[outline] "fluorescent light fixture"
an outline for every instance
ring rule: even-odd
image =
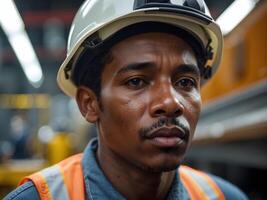
[[[255,7],[259,0],[235,0],[222,14],[218,17],[217,22],[221,28],[224,36],[225,35],[226,35],[234,29]]]
[[[39,87],[42,80],[42,71],[39,63],[31,46],[30,40],[25,32],[20,32],[22,33],[11,35],[9,38],[10,43],[14,50],[23,67],[23,70],[26,75],[28,79],[34,86],[35,87]]]
[[[1,25],[5,31],[6,31],[10,34],[18,32],[22,30],[24,30],[24,24],[17,9],[15,4],[14,4],[13,0],[1,0],[0,13],[0,19]]]
[[[20,63],[27,78],[33,86],[37,88],[41,86],[43,79],[43,75],[41,67],[33,48],[28,36],[25,30],[25,27],[23,22],[15,5],[13,0],[1,0],[0,13],[0,23],[7,36],[10,43]]]

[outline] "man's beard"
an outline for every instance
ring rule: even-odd
[[[142,140],[147,138],[149,137],[151,132],[152,132],[156,129],[163,128],[161,127],[167,126],[171,126],[171,125],[180,127],[186,134],[184,135],[189,136],[190,131],[188,126],[185,124],[181,122],[183,121],[176,118],[161,118],[156,122],[151,125],[151,126],[144,128],[140,129],[139,131],[139,135]]]

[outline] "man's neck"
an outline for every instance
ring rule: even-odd
[[[125,198],[130,199],[140,200],[153,199],[157,200],[166,199],[171,186],[175,175],[175,171],[168,172],[154,173],[143,170],[140,168],[135,166],[128,162],[113,154],[112,155],[105,153],[101,152],[99,147],[97,151],[97,156],[98,162],[101,168],[106,176],[112,184]]]

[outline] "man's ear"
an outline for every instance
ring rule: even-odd
[[[96,95],[91,89],[84,86],[79,86],[77,90],[76,99],[77,103],[81,113],[88,122],[94,123],[98,121],[100,110],[99,103]]]

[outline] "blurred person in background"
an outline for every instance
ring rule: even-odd
[[[156,200],[165,199],[192,199],[196,200],[205,199],[247,199],[245,195],[236,187],[228,182],[212,175],[181,165],[183,159],[187,150],[190,146],[201,109],[201,101],[200,88],[214,73],[220,64],[223,44],[221,30],[211,17],[204,1],[200,0],[122,0],[93,1],[87,0],[81,7],[75,18],[69,35],[68,54],[58,73],[58,83],[62,90],[71,97],[75,97],[81,113],[88,122],[95,123],[98,131],[98,138],[91,140],[83,154],[75,155],[55,165],[27,177],[21,182],[21,186],[9,194],[5,199],[53,199],[57,200],[74,199],[115,199],[152,199]]]
[[[11,158],[14,159],[25,159],[30,158],[32,154],[31,147],[31,139],[30,128],[26,117],[25,114],[16,114],[11,118],[10,123],[11,143],[13,151]]]

